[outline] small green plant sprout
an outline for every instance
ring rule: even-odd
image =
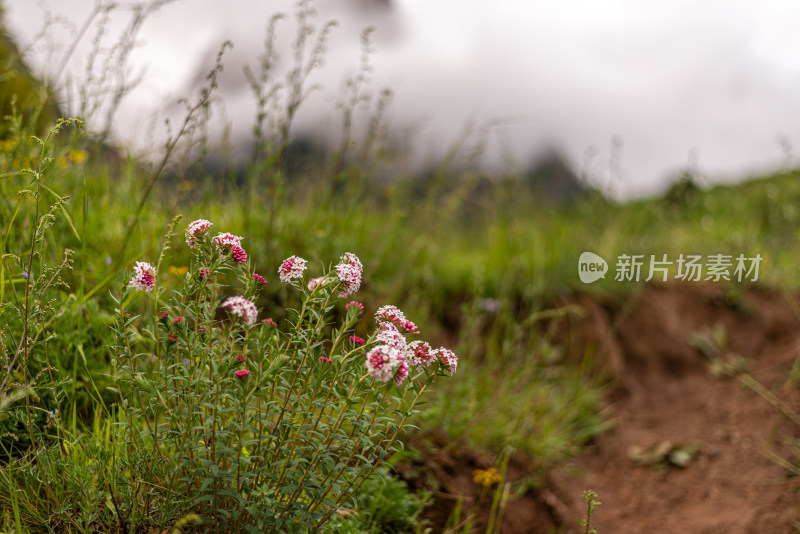
[[[590,525],[591,517],[596,507],[602,504],[598,499],[598,495],[592,490],[587,490],[583,492],[583,500],[586,504],[586,520],[578,520],[579,525],[583,526],[585,534],[597,534],[597,528],[591,528]]]
[[[168,291],[158,284],[161,257],[155,266],[141,260],[135,264],[117,309],[114,373],[130,456],[148,460],[150,484],[162,488],[160,515],[147,528],[170,528],[179,517],[196,513],[203,528],[218,532],[317,532],[341,510],[358,508],[357,491],[397,449],[400,430],[417,411],[415,407],[436,376],[450,376],[457,370],[458,358],[444,347],[434,350],[423,340],[407,340],[420,330],[395,306],[382,306],[375,314],[377,329],[364,340],[352,331],[365,307],[359,301],[345,301],[360,288],[364,268],[356,254],[344,253],[337,264],[306,284],[307,260],[292,255],[277,268],[277,280],[301,294],[299,306],[274,315],[282,320],[259,319],[258,297],[269,278],[252,270],[241,237],[225,232],[212,236],[213,222],[200,218],[187,226],[184,238],[194,257],[191,267],[181,277],[182,287]],[[135,315],[126,310],[141,295],[144,302],[138,309],[151,308],[152,314]],[[172,225],[165,240],[165,248],[173,234]]]
[[[637,445],[631,446],[628,450],[628,457],[638,466],[651,466],[661,468],[667,466],[682,468],[688,467],[691,462],[698,454],[702,449],[702,443],[698,441],[689,441],[682,443],[673,443],[669,441],[662,441],[648,448]]]
[[[731,351],[728,345],[728,337],[723,323],[716,323],[713,328],[706,326],[688,335],[688,344],[708,359],[709,369],[713,377],[728,376],[736,376],[747,371],[751,366],[751,361]]]

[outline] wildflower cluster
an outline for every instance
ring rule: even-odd
[[[205,233],[205,232],[214,224],[204,219],[198,219],[189,224],[185,232],[185,241],[190,248],[196,248],[196,240]]]
[[[120,320],[115,327],[120,340],[114,347],[118,372],[127,381],[118,389],[131,396],[123,405],[134,436],[130,447],[145,443],[164,470],[165,500],[176,503],[176,509],[197,514],[209,530],[225,530],[227,518],[220,510],[242,510],[236,528],[242,531],[318,531],[393,451],[399,432],[433,378],[455,373],[458,358],[445,347],[433,351],[427,342],[406,339],[420,330],[395,306],[384,306],[375,314],[376,328],[370,336],[354,332],[365,306],[354,300],[345,303],[342,324],[333,324],[337,301],[360,290],[364,266],[354,253],[344,253],[332,268],[302,285],[308,261],[293,254],[276,267],[279,280],[298,289],[303,298],[300,306],[275,311],[285,331],[271,317],[259,320],[258,293],[269,281],[249,266],[241,237],[225,232],[209,238],[212,222],[200,218],[187,226],[184,235],[194,255],[193,265],[177,280],[184,285],[166,300],[163,287],[154,296],[155,340],[142,335],[136,317]],[[156,273],[151,264],[137,262],[128,289],[153,293]],[[228,279],[238,280],[242,287],[229,288]],[[227,312],[227,319],[220,320],[219,311]]]
[[[278,272],[281,282],[288,283],[294,280],[302,278],[303,274],[306,269],[306,260],[296,256],[291,256],[282,262]]]
[[[362,264],[358,258],[353,254],[348,252],[343,255],[341,259],[341,263],[336,266],[337,278],[345,285],[339,296],[344,297],[357,292],[360,287],[361,283],[363,268]]]
[[[427,367],[435,359],[435,355],[430,346],[427,342],[420,340],[416,340],[408,344],[409,356],[409,362],[416,367]]]
[[[149,293],[152,291],[155,285],[155,268],[147,262],[136,262],[134,269],[134,276],[129,280],[128,285],[137,290]]]
[[[238,247],[241,247],[241,242],[243,238],[235,236],[227,232],[219,234],[212,239],[212,243],[218,247],[219,249],[228,250]]]
[[[418,328],[414,323],[406,319],[405,314],[394,306],[388,305],[379,309],[376,315],[377,320],[383,325],[391,324],[400,329],[406,333],[418,334]]]
[[[242,318],[244,325],[251,325],[255,323],[257,317],[258,311],[255,304],[251,301],[241,296],[234,296],[227,299],[222,303],[222,307],[227,309],[232,315]]]
[[[399,368],[405,365],[401,352],[395,348],[386,344],[382,344],[370,350],[366,355],[366,367],[369,374],[374,378],[382,382],[387,382],[394,378],[398,384],[401,382]]]
[[[453,351],[444,347],[433,350],[427,342],[419,340],[409,342],[405,334],[419,334],[418,326],[406,318],[405,314],[395,306],[388,305],[380,308],[375,315],[378,322],[378,328],[373,337],[374,342],[379,344],[367,354],[367,369],[370,375],[377,380],[386,382],[392,379],[399,385],[408,377],[409,369],[429,370],[433,367],[435,371],[444,370],[451,376],[457,371],[458,359]]]

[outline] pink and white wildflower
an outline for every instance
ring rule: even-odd
[[[458,363],[458,359],[453,351],[444,347],[441,347],[434,352],[435,357],[437,357],[441,365],[445,366],[451,376],[455,374],[457,367]]]
[[[405,333],[420,334],[417,326],[406,318],[403,312],[396,307],[391,305],[387,305],[378,309],[375,315],[379,322],[387,322],[393,324]]]
[[[225,232],[219,234],[212,239],[212,243],[216,245],[218,248],[223,249],[229,250],[235,247],[241,247],[241,242],[243,238],[233,235],[229,233]]]
[[[369,351],[366,355],[366,361],[365,365],[370,376],[379,381],[383,382],[387,382],[395,377],[395,373],[400,367],[403,362],[402,354],[395,348],[388,345],[379,345]]]
[[[375,341],[379,343],[388,345],[402,352],[406,351],[408,347],[405,337],[397,328],[393,323],[379,323],[379,330],[375,337]]]
[[[155,270],[153,266],[146,262],[139,262],[137,261],[134,267],[134,274],[127,285],[134,287],[137,290],[150,293],[154,287],[155,283]]]
[[[386,305],[378,309],[375,316],[378,321],[392,323],[400,328],[404,328],[407,321],[404,313],[394,306],[390,305]]]
[[[304,259],[293,255],[282,262],[278,272],[281,282],[288,283],[293,280],[302,278],[303,274],[306,269],[306,265],[307,261]]]
[[[344,297],[353,294],[360,288],[363,270],[363,266],[358,257],[354,254],[347,252],[341,258],[341,263],[335,266],[338,279],[344,284],[343,289],[339,296]]]
[[[251,325],[255,323],[258,311],[256,305],[249,300],[241,296],[234,296],[226,299],[221,306],[229,311],[233,315],[242,318],[245,325]]]
[[[436,358],[436,356],[427,342],[419,340],[417,340],[408,344],[408,350],[409,354],[408,361],[412,366],[419,368],[428,367]]]
[[[185,237],[187,245],[191,248],[196,248],[196,236],[206,233],[204,232],[214,224],[209,221],[204,219],[198,219],[189,224],[185,232]]]
[[[242,369],[235,371],[234,375],[238,378],[240,379],[244,379],[245,378],[250,374],[250,370],[246,369]]]

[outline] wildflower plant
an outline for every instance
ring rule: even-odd
[[[0,456],[11,457],[22,451],[35,449],[41,441],[40,427],[50,428],[58,411],[58,399],[55,392],[62,380],[53,364],[47,346],[53,340],[48,328],[68,308],[56,292],[67,287],[64,276],[72,267],[73,251],[65,248],[61,259],[55,259],[46,246],[53,226],[62,215],[71,224],[65,208],[70,197],[60,195],[44,184],[54,164],[55,138],[66,127],[83,125],[78,119],[59,119],[43,139],[32,135],[38,155],[30,161],[31,167],[0,174],[5,179],[16,177],[22,181],[13,215],[3,226],[0,236],[0,345]],[[16,115],[8,118],[18,134],[21,118]],[[15,249],[12,244],[16,225],[21,227]],[[55,198],[53,203],[47,206],[48,194]]]
[[[149,454],[164,492],[160,502],[169,504],[173,520],[193,512],[205,526],[220,532],[316,532],[340,510],[353,506],[358,489],[400,445],[397,437],[436,375],[449,376],[455,369],[455,355],[445,349],[431,350],[429,344],[405,339],[419,330],[397,309],[377,315],[378,327],[367,340],[354,335],[353,329],[365,307],[356,301],[342,301],[360,288],[363,266],[355,254],[347,253],[311,286],[304,282],[307,261],[294,255],[276,268],[279,282],[258,275],[248,261],[240,262],[234,253],[243,240],[226,233],[210,238],[208,220],[191,222],[185,234],[195,260],[178,289],[167,292],[156,283],[128,284],[118,303],[114,369],[131,454]],[[283,283],[298,291],[298,307],[284,312],[282,325],[263,317],[256,304],[264,283]],[[138,295],[152,306],[153,313],[128,317],[122,311]],[[340,308],[343,319],[339,325],[332,319]],[[138,263],[132,279],[142,281]],[[166,513],[159,520],[165,528],[170,524]]]

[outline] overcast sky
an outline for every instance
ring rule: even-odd
[[[392,0],[389,11],[370,7],[370,0],[318,0],[318,25],[332,17],[340,21],[325,65],[317,78],[326,88],[311,100],[299,120],[296,132],[335,131],[337,97],[344,75],[354,72],[359,58],[358,35],[365,25],[376,25],[373,87],[394,89],[393,122],[399,125],[424,124],[417,148],[423,156],[443,149],[471,123],[491,125],[486,165],[500,164],[510,153],[519,165],[526,166],[543,147],[557,147],[577,171],[586,168],[598,185],[626,197],[657,192],[689,162],[712,181],[728,180],[800,162],[788,147],[800,145],[800,1],[635,0]],[[220,43],[229,38],[235,45],[228,58],[222,92],[235,137],[250,134],[254,106],[241,67],[257,63],[270,14],[280,11],[292,14],[294,2],[283,0],[181,0],[166,6],[144,24],[132,62],[135,71],[144,73],[144,82],[125,102],[115,131],[118,138],[141,148],[153,113],[172,114],[176,98],[191,95]],[[5,0],[8,24],[22,46],[29,44],[44,21],[42,6],[71,19],[78,28],[96,3],[92,0]],[[47,55],[48,45],[34,47],[29,60],[39,71],[57,72],[58,53]],[[618,155],[621,181],[609,177],[612,138],[622,140]],[[75,54],[74,65],[80,65],[91,47],[94,25]],[[289,46],[293,34],[289,21],[279,31],[281,47]],[[69,28],[49,32],[54,43],[69,43]],[[123,28],[128,15],[123,12],[112,18],[112,27]],[[69,71],[73,79],[80,80],[80,68]]]

